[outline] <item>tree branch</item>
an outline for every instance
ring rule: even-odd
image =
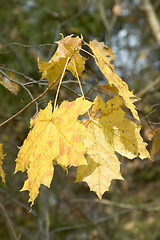
[[[133,210],[146,211],[150,212],[148,211],[153,211],[158,212],[160,210],[160,206],[157,204],[148,204],[138,205],[134,205],[123,203],[121,203],[105,199],[100,200],[98,199],[93,199],[95,200],[89,199],[71,199],[71,202],[74,203],[95,203],[107,205],[112,207],[116,207],[128,210]]]
[[[114,15],[113,15],[111,20],[109,21],[107,18],[106,12],[105,11],[104,4],[103,0],[99,0],[98,2],[100,15],[102,22],[105,28],[108,35],[108,40],[110,47],[112,44],[112,31],[117,20],[118,16]],[[116,4],[119,4],[119,0],[116,0]]]
[[[154,9],[150,1],[151,0],[142,0],[142,8],[145,13],[146,13],[147,19],[151,28],[155,38],[159,46],[160,46],[160,24],[158,20]]]
[[[136,94],[136,96],[141,97],[148,92],[155,86],[160,83],[160,76],[158,77],[144,88],[142,90]]]
[[[0,207],[2,211],[2,212],[7,224],[11,238],[12,239],[17,240],[18,238],[17,237],[14,229],[11,221],[4,207],[0,201]]]

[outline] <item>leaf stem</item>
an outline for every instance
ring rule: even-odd
[[[76,75],[78,82],[82,95],[85,101],[85,97],[82,87],[78,74],[76,67],[75,61],[74,59],[74,64]],[[89,111],[87,111],[89,119],[91,119],[91,117]]]
[[[75,62],[74,58],[73,60],[75,69],[76,75],[80,89],[82,95],[85,100],[85,98],[84,93],[82,87],[78,74]]]
[[[69,56],[66,62],[65,66],[62,73],[59,84],[57,90],[54,103],[54,111],[56,107],[57,100],[59,93],[60,88],[64,75],[69,62],[71,59]]]

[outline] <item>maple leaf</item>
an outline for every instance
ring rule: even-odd
[[[146,149],[146,145],[147,145],[143,140],[140,134],[141,126],[140,126],[133,122],[128,119],[125,118],[125,112],[120,108],[123,106],[123,102],[121,98],[117,96],[105,103],[103,101],[98,95],[95,100],[94,111],[95,113],[98,109],[100,110],[102,114],[98,121],[101,126],[102,126],[105,136],[106,140],[110,142],[116,151],[122,155],[130,159],[137,157],[141,158],[142,159],[146,158],[150,158],[149,152]]]
[[[125,104],[131,111],[134,117],[139,120],[138,113],[137,113],[135,105],[132,103],[135,102],[137,99],[135,95],[134,95],[132,91],[129,91],[128,86],[122,79],[118,77],[116,73],[114,72],[113,68],[105,55],[104,49],[102,47],[101,43],[100,43],[96,40],[94,40],[87,44],[91,49],[93,53],[95,56],[95,61],[98,66],[104,75],[107,79],[110,85],[114,85],[118,90],[118,94],[123,98]]]
[[[3,161],[2,161],[4,157],[3,152],[3,146],[4,145],[0,144],[0,175],[2,179],[2,181],[5,185],[5,175],[4,171],[2,167]]]
[[[87,148],[87,156],[88,166],[79,166],[77,172],[77,176],[76,181],[86,181],[93,192],[94,190],[100,199],[104,192],[108,190],[112,180],[115,179],[123,179],[120,173],[120,163],[116,156],[115,151],[126,157],[131,159],[135,157],[146,158],[151,158],[148,152],[146,149],[146,145],[140,135],[140,127],[136,124],[125,118],[125,112],[121,108],[123,104],[122,100],[118,95],[106,103],[97,95],[92,108],[92,118],[96,114],[97,110],[101,110],[101,116],[92,120],[89,120],[84,123],[89,130],[90,130],[87,136],[84,137],[84,142]]]
[[[87,126],[89,130],[89,134],[84,137],[84,142],[87,148],[87,152],[88,156],[86,157],[88,164],[87,166],[79,166],[77,172],[77,176],[76,180],[77,182],[82,181],[86,181],[89,186],[91,191],[97,192],[96,193],[100,199],[105,191],[109,190],[109,187],[113,179],[123,179],[120,172],[120,163],[116,155],[113,147],[109,141],[106,141],[105,136],[103,132],[103,129],[97,124],[96,123],[87,121],[89,122]]]
[[[64,102],[52,112],[52,106],[50,101],[47,106],[44,110],[40,110],[35,119],[31,120],[31,130],[28,135],[28,136],[21,147],[16,160],[16,167],[15,172],[19,171],[23,171],[27,170],[27,174],[28,178],[25,182],[22,191],[27,190],[29,191],[30,200],[33,203],[39,192],[40,183],[49,187],[53,176],[53,165],[52,161],[55,160],[59,164],[65,168],[69,166],[77,166],[82,164],[86,164],[86,160],[84,156],[86,149],[84,144],[82,140],[83,135],[86,134],[86,130],[85,126],[81,124],[77,119],[79,115],[82,115],[88,111],[92,104],[93,103],[86,100],[81,97],[72,102]]]
[[[58,84],[59,80],[68,58],[72,59],[71,60],[68,64],[67,69],[68,70],[76,77],[77,77],[76,71],[80,77],[81,73],[82,75],[82,72],[85,68],[84,63],[85,65],[86,58],[85,58],[79,54],[83,39],[78,37],[72,37],[72,35],[68,36],[64,38],[62,34],[62,39],[59,41],[57,41],[58,47],[55,53],[48,63],[46,62],[42,62],[38,60],[38,63],[39,69],[42,73],[42,79],[47,78],[50,85],[52,82],[56,82],[52,88],[57,84]]]
[[[62,54],[66,58],[70,57],[71,59],[71,60],[68,65],[67,69],[72,72],[72,73],[75,77],[77,76],[76,72],[77,70],[78,76],[82,75],[82,72],[85,68],[84,63],[85,65],[86,58],[79,54],[80,49],[82,44],[83,38],[81,37],[80,39],[78,36],[74,38],[72,35],[71,35],[64,38],[62,36],[62,40],[61,40],[57,42],[58,44],[57,54],[61,55]],[[75,71],[75,67],[76,65],[76,69]]]

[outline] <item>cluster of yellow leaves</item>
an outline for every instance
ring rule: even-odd
[[[4,155],[3,154],[3,146],[4,145],[0,144],[0,175],[2,179],[2,181],[5,185],[5,175],[4,171],[2,167]]]
[[[95,191],[100,199],[104,192],[109,189],[110,184],[112,179],[123,179],[120,173],[120,163],[115,153],[115,151],[126,157],[131,159],[136,157],[140,157],[142,159],[146,158],[150,158],[148,151],[146,149],[146,143],[144,143],[142,138],[140,135],[140,127],[131,121],[125,118],[125,112],[121,108],[123,104],[122,100],[119,96],[115,97],[106,103],[103,102],[101,98],[97,96],[94,102],[93,111],[93,116],[99,109],[101,112],[101,116],[96,119],[85,122],[87,128],[89,129],[89,133],[85,136],[84,141],[87,148],[87,152],[88,158],[87,157],[88,166],[79,166],[77,173],[77,181],[86,181],[90,187],[91,190]]]
[[[116,152],[131,159],[135,157],[140,157],[141,159],[150,158],[148,151],[146,149],[146,145],[140,135],[140,127],[136,125],[136,124],[125,118],[125,113],[121,108],[123,104],[122,99],[118,96],[105,103],[102,100],[98,95],[93,103],[85,100],[81,97],[72,102],[65,101],[52,112],[52,106],[50,101],[47,107],[39,112],[34,120],[31,120],[31,130],[19,151],[15,172],[27,170],[27,175],[28,177],[23,186],[22,190],[28,190],[30,197],[29,201],[33,203],[39,192],[40,184],[43,184],[49,187],[54,174],[53,164],[53,160],[64,168],[72,166],[78,166],[77,177],[76,181],[86,181],[93,192],[94,190],[100,199],[104,192],[108,190],[111,183],[112,179],[123,179],[120,172],[120,163],[115,153]],[[90,119],[85,121],[79,121],[77,116],[85,114],[92,105],[93,104],[92,113]],[[101,116],[97,118],[93,118],[98,109],[101,111]]]
[[[113,52],[103,44],[94,40],[88,44],[94,55],[96,63],[106,78],[111,86],[111,91],[118,95],[106,103],[97,95],[94,102],[86,101],[84,97],[78,98],[72,102],[64,101],[59,107],[57,106],[53,111],[51,102],[48,103],[47,107],[39,112],[35,118],[31,120],[30,131],[19,151],[16,161],[16,167],[15,172],[20,171],[27,171],[27,179],[24,184],[22,190],[28,190],[32,206],[39,192],[40,185],[43,184],[49,187],[54,173],[53,161],[61,166],[65,169],[72,166],[78,166],[76,181],[86,181],[93,192],[94,190],[100,199],[104,192],[109,189],[112,179],[123,179],[120,172],[120,163],[115,153],[116,152],[130,159],[137,157],[143,158],[151,158],[146,148],[146,145],[140,135],[140,126],[125,118],[125,113],[121,108],[123,105],[122,97],[126,106],[130,109],[135,118],[139,119],[134,104],[136,97],[129,90],[127,84],[122,81],[115,73],[111,62],[114,58]],[[40,71],[42,72],[42,78],[47,78],[50,84],[54,83],[54,87],[60,80],[64,67],[71,72],[76,77],[82,74],[86,59],[79,54],[83,38],[68,36],[57,42],[58,47],[56,52],[49,62],[42,62],[38,61]],[[79,115],[83,115],[88,113],[88,120],[82,121],[78,119]],[[97,110],[100,112],[100,116],[96,117]],[[88,112],[92,105],[91,113]]]

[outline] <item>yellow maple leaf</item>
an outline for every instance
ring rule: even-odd
[[[4,171],[2,167],[3,161],[2,161],[4,157],[3,152],[3,146],[4,145],[0,144],[0,175],[2,179],[2,181],[5,185],[5,175]]]
[[[134,117],[139,120],[138,113],[137,113],[135,105],[132,103],[135,102],[137,99],[135,95],[134,95],[132,91],[129,91],[128,86],[122,79],[118,77],[116,73],[114,72],[113,68],[108,60],[105,56],[103,52],[103,49],[100,44],[97,40],[94,40],[87,44],[91,49],[93,53],[95,56],[95,61],[98,66],[104,75],[107,79],[110,85],[114,85],[118,90],[118,94],[123,98],[125,104],[131,111]]]
[[[89,186],[91,191],[97,192],[96,193],[100,199],[105,191],[109,190],[109,187],[113,179],[123,179],[120,172],[120,163],[116,155],[113,147],[109,141],[106,141],[105,136],[101,127],[93,122],[88,122],[90,123],[86,126],[90,130],[89,134],[84,137],[84,142],[87,148],[87,152],[88,156],[86,157],[88,165],[86,166],[79,166],[77,172],[77,176],[76,180],[77,182],[82,181],[86,181]]]
[[[38,60],[38,63],[39,69],[42,73],[42,79],[47,78],[50,84],[55,81],[54,87],[57,83],[58,85],[59,80],[68,58],[72,58],[71,59],[68,64],[67,69],[68,70],[76,77],[77,77],[76,70],[79,76],[80,76],[85,68],[84,63],[85,65],[86,58],[85,58],[79,54],[83,39],[78,37],[72,37],[72,35],[71,35],[64,38],[63,35],[61,40],[57,42],[58,46],[58,47],[55,53],[51,59],[47,62],[42,62]]]
[[[77,35],[77,37],[72,37],[72,35],[71,35],[64,38],[62,36],[62,39],[56,43],[58,44],[57,54],[62,55],[62,53],[65,58],[71,57],[71,60],[68,65],[67,69],[72,72],[72,74],[76,77],[77,77],[76,70],[79,76],[80,76],[85,68],[84,63],[85,65],[86,58],[79,54],[80,49],[82,44],[83,38],[81,37],[80,39]],[[76,69],[75,71],[75,67],[76,65]]]
[[[121,108],[123,104],[122,100],[118,95],[106,103],[97,95],[92,108],[92,118],[96,114],[97,110],[101,110],[101,116],[92,120],[89,120],[84,123],[89,130],[89,132],[84,138],[84,142],[87,148],[87,158],[88,166],[79,166],[77,172],[77,177],[76,181],[86,181],[91,189],[89,190],[95,191],[100,200],[104,192],[108,190],[112,180],[115,179],[123,179],[120,173],[120,163],[116,156],[115,151],[126,157],[131,159],[135,157],[139,157],[142,159],[151,157],[146,149],[146,143],[144,143],[142,138],[140,135],[140,127],[136,124],[125,118],[125,112]]]
[[[128,119],[125,118],[125,113],[121,108],[123,104],[123,103],[122,99],[118,96],[117,96],[113,98],[109,101],[105,103],[103,101],[98,95],[95,100],[95,107],[94,112],[98,109],[100,110],[102,114],[98,121],[101,126],[102,126],[106,140],[110,142],[116,151],[122,155],[130,159],[137,157],[141,158],[142,159],[146,158],[150,158],[149,152],[146,149],[146,145],[147,145],[143,140],[140,134],[141,126],[140,126],[133,122]]]
[[[50,101],[47,107],[39,112],[35,118],[36,119],[31,120],[31,130],[28,135],[28,136],[21,147],[16,160],[16,167],[15,172],[19,171],[23,171],[27,170],[28,179],[25,182],[22,191],[27,190],[29,191],[30,200],[33,203],[39,192],[40,183],[49,187],[53,176],[53,160],[65,168],[69,166],[77,166],[82,164],[86,164],[86,160],[84,156],[86,149],[82,139],[87,130],[84,125],[77,121],[78,116],[86,113],[93,103],[86,100],[81,97],[72,102],[64,102],[52,112],[52,106]]]

